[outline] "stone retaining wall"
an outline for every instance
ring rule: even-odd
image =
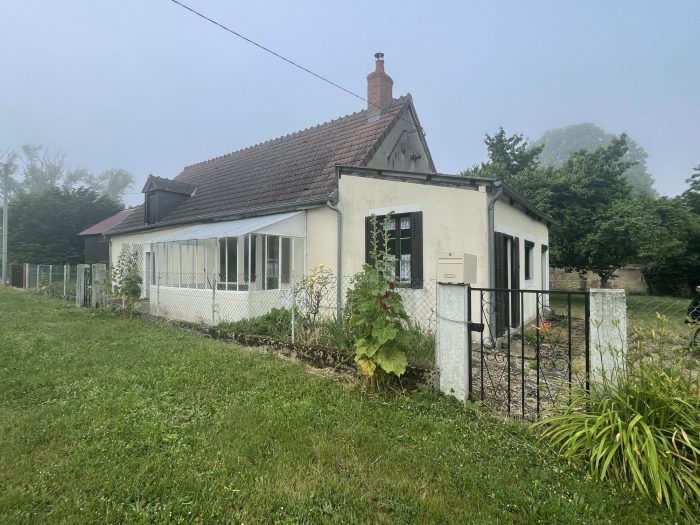
[[[577,272],[566,272],[565,270],[557,268],[550,268],[550,289],[554,290],[575,291],[581,291],[593,288],[600,288],[600,278],[595,274],[588,272],[583,279]],[[615,272],[615,276],[608,282],[608,288],[623,289],[629,294],[648,294],[648,288],[640,267],[631,265],[622,268]]]

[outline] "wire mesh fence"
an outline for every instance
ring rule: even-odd
[[[139,308],[158,317],[223,327],[245,333],[269,337],[283,342],[318,345],[349,350],[354,342],[354,334],[349,322],[353,312],[346,299],[353,286],[353,277],[344,277],[339,281],[332,275],[277,279],[265,279],[258,276],[240,276],[223,279],[218,274],[158,272],[148,276],[144,285]],[[406,352],[412,364],[429,367],[434,365],[436,308],[436,282],[427,280],[420,289],[399,289],[408,318],[407,328],[415,334],[416,344]]]
[[[139,297],[133,302],[116,294],[112,274],[102,265],[18,265],[13,272],[13,284],[47,295],[64,298],[78,305],[123,308],[132,307],[141,312],[164,318],[224,327],[244,333],[263,336],[290,343],[319,345],[351,350],[355,337],[348,321],[352,316],[352,303],[347,301],[348,294],[353,288],[353,276],[344,276],[339,281],[329,272],[324,275],[291,276],[279,271],[271,277],[263,275],[225,276],[217,273],[151,272],[139,256],[138,267],[142,269]],[[634,295],[627,295],[627,319],[628,341],[631,347],[646,345],[651,333],[655,336],[661,333],[671,345],[687,347],[697,329],[697,324],[687,323],[690,300],[686,298]],[[414,333],[415,347],[408,350],[410,362],[423,366],[435,366],[437,282],[428,280],[419,288],[399,288],[408,317],[407,328]],[[548,309],[553,312],[565,311],[573,323],[583,324],[585,306],[583,296],[569,295],[563,304],[560,295],[548,295]]]
[[[22,288],[41,293],[41,294],[56,297],[61,297],[71,300],[75,300],[77,276],[77,265],[24,264],[22,265],[14,265],[12,275],[12,280],[10,284],[15,287]]]
[[[633,345],[647,338],[651,335],[663,337],[669,345],[681,347],[689,345],[692,337],[698,327],[697,322],[692,315],[692,299],[664,296],[652,296],[630,295],[627,299],[627,322],[629,343]]]

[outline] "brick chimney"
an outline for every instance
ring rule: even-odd
[[[367,77],[368,92],[367,96],[369,113],[378,112],[388,102],[392,100],[392,92],[393,80],[384,71],[384,54],[380,52],[374,54],[376,61],[376,67],[374,72],[370,73]]]

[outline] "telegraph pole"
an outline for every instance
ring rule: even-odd
[[[9,209],[8,186],[8,170],[9,166],[5,165],[3,168],[3,213],[2,232],[3,236],[2,247],[2,286],[7,286],[8,249],[8,219]]]

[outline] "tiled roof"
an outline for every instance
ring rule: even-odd
[[[370,160],[382,141],[401,117],[410,118],[407,110],[412,104],[410,94],[396,99],[376,117],[366,110],[187,167],[174,180],[196,186],[196,192],[164,217],[155,225],[145,225],[143,205],[137,207],[129,218],[109,233],[151,229],[169,224],[179,224],[212,218],[224,218],[227,213],[234,215],[238,212],[256,208],[325,199],[337,188],[335,166],[340,164],[363,166]]]
[[[125,220],[134,210],[134,208],[131,209],[123,210],[112,216],[107,218],[100,222],[82,231],[77,235],[95,235],[102,234],[111,229],[117,226]]]
[[[152,175],[149,176],[142,190],[144,192],[151,190],[162,190],[187,195],[191,195],[197,187],[195,185],[177,180],[169,179]]]

